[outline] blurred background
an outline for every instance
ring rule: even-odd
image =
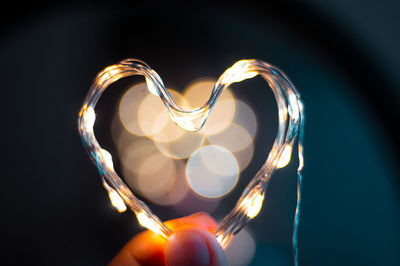
[[[304,145],[305,164],[299,235],[299,265],[398,265],[400,218],[399,140],[397,132],[400,99],[399,10],[398,1],[271,1],[260,5],[251,1],[226,3],[220,2],[182,3],[88,2],[33,2],[22,5],[15,3],[1,11],[0,59],[2,124],[1,246],[4,265],[105,265],[132,236],[143,230],[130,211],[120,213],[112,206],[95,167],[83,149],[77,129],[77,114],[95,75],[104,68],[126,58],[140,58],[158,72],[175,100],[188,108],[198,107],[204,103],[216,79],[237,60],[255,58],[269,62],[283,70],[292,80],[301,94],[305,107],[306,120]],[[205,210],[219,221],[233,207],[245,186],[265,161],[277,131],[277,110],[271,90],[260,77],[232,86],[222,95],[206,128],[195,135],[179,131],[166,117],[160,101],[147,90],[140,76],[121,80],[109,87],[97,104],[95,132],[100,144],[113,155],[115,168],[141,199],[145,200],[163,221]],[[261,212],[234,240],[226,252],[231,265],[293,265],[291,239],[296,197],[296,155],[272,177]]]

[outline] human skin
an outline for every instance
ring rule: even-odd
[[[110,262],[109,266],[166,265],[170,266],[187,265],[204,265],[219,266],[228,265],[224,252],[222,248],[212,233],[216,230],[217,226],[215,220],[205,213],[198,213],[189,216],[165,222],[166,225],[175,232],[166,240],[147,230],[133,237],[119,252],[114,259]]]

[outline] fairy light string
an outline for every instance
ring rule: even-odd
[[[168,238],[173,232],[155,215],[145,203],[137,198],[114,170],[111,154],[100,146],[95,137],[93,128],[96,117],[94,109],[101,95],[108,86],[122,78],[134,75],[141,75],[145,77],[148,89],[153,95],[158,95],[164,104],[172,121],[184,130],[189,131],[197,131],[202,128],[219,97],[224,90],[234,83],[249,79],[259,75],[266,81],[273,92],[277,103],[279,120],[278,131],[272,148],[265,163],[249,183],[235,206],[220,223],[215,233],[216,238],[223,247],[227,246],[234,235],[238,233],[248,221],[256,217],[261,210],[267,186],[271,177],[276,170],[285,166],[289,161],[292,154],[293,146],[297,143],[299,162],[297,173],[297,200],[292,241],[294,254],[295,265],[298,265],[298,243],[297,239],[300,213],[302,170],[304,164],[303,147],[304,108],[299,95],[294,85],[282,71],[266,62],[254,59],[238,61],[224,72],[215,84],[209,99],[202,107],[192,110],[185,110],[175,103],[159,75],[144,62],[134,59],[126,59],[117,64],[107,67],[97,75],[86,97],[79,113],[78,122],[79,131],[84,146],[98,170],[102,178],[103,185],[108,192],[111,202],[120,212],[128,208],[134,212],[140,224],[164,238]]]

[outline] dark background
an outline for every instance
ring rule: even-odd
[[[400,232],[399,201],[399,140],[396,128],[399,121],[400,86],[400,62],[399,5],[397,1],[310,1],[266,2],[262,5],[249,1],[226,3],[188,3],[138,4],[134,2],[62,2],[55,4],[36,1],[28,4],[13,3],[1,11],[0,63],[2,123],[1,237],[2,265],[105,265],[130,237],[141,230],[131,213],[118,214],[111,208],[96,171],[85,153],[78,135],[76,124],[77,113],[95,75],[106,66],[128,57],[139,57],[155,68],[165,81],[179,87],[199,76],[217,76],[239,59],[259,58],[278,66],[286,72],[301,93],[306,109],[304,187],[299,241],[300,245],[300,265],[399,265],[398,258]],[[295,198],[295,165],[271,181],[263,211],[249,226],[254,234],[257,244],[253,265],[292,265],[290,240]]]

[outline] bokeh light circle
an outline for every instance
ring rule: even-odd
[[[228,247],[225,250],[226,257],[230,266],[246,266],[250,264],[255,254],[256,248],[256,244],[254,239],[251,233],[246,229],[242,229],[239,233],[235,235]]]
[[[190,156],[198,149],[203,145],[205,138],[204,134],[201,132],[192,132],[182,131],[182,135],[178,138],[169,142],[155,142],[157,149],[166,156],[171,158],[178,159],[188,158]]]
[[[139,83],[131,87],[125,92],[121,98],[118,108],[119,117],[121,122],[125,129],[131,133],[139,136],[143,136],[144,134],[142,130],[139,125],[138,117],[139,107],[141,103],[146,97],[149,93],[146,83]]]
[[[231,123],[227,129],[217,134],[213,135],[208,135],[207,137],[208,141],[212,144],[221,146],[227,149],[232,152],[236,152],[244,149],[251,144],[253,140],[252,138],[245,128],[235,123]]]
[[[222,147],[215,145],[207,145],[197,150],[188,160],[186,168],[186,176],[188,183],[192,190],[203,197],[212,198],[220,197],[231,191],[237,183],[239,175],[239,167],[237,161],[230,151]]]

